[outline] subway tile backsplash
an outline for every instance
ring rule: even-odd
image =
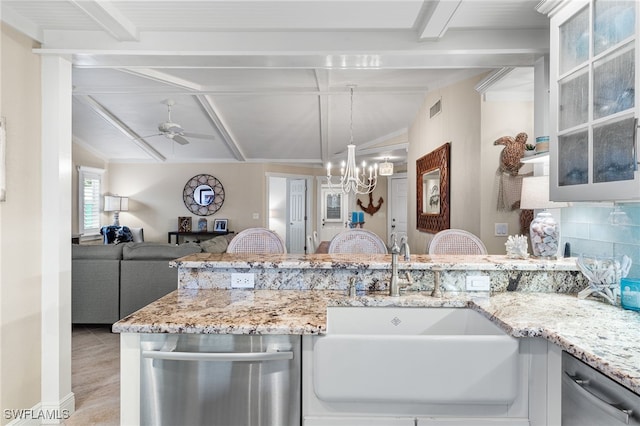
[[[576,205],[562,209],[560,229],[562,244],[567,242],[571,244],[571,256],[577,256],[581,254],[607,256],[627,255],[632,259],[633,263],[628,277],[640,278],[640,203],[618,203],[614,206],[607,204],[602,206],[586,205]]]

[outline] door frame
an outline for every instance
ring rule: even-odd
[[[270,217],[269,214],[270,177],[278,177],[287,179],[287,181],[291,179],[303,179],[307,181],[306,208],[305,235],[315,228],[314,227],[316,217],[314,217],[315,206],[313,194],[315,190],[314,180],[314,176],[306,175],[294,174],[275,172],[265,172],[266,192],[264,211],[265,224],[268,227]],[[287,215],[288,217],[289,198],[289,194],[287,189]],[[287,235],[282,236],[285,241],[288,241],[288,225],[287,227]]]
[[[317,203],[316,207],[315,228],[314,228],[318,234],[318,236],[322,236],[322,224],[320,219],[323,215],[322,208],[323,203],[322,196],[322,186],[327,184],[326,180],[326,176],[317,176],[316,179],[317,183],[316,190],[317,188],[316,195]],[[349,193],[341,193],[343,196],[343,209],[345,209],[344,214],[345,215],[343,224],[343,226],[348,219],[348,212],[353,211],[355,206],[355,197],[351,197]]]
[[[387,243],[390,244],[391,233],[393,232],[392,227],[392,213],[391,204],[390,204],[393,199],[393,190],[392,179],[407,179],[407,172],[402,172],[400,173],[395,173],[387,178],[387,198],[389,202],[387,209]],[[407,238],[409,233],[409,225],[408,221],[409,215],[409,210],[407,205]],[[407,202],[409,201],[410,193],[408,185],[407,186]]]

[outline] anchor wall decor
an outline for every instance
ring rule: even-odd
[[[373,203],[373,197],[372,193],[369,193],[369,203],[367,207],[365,207],[360,199],[357,199],[357,205],[365,212],[372,216],[380,209],[383,203],[384,202],[382,197],[379,198],[377,206],[376,207]]]

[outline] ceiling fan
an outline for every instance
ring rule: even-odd
[[[185,145],[189,144],[189,140],[185,138],[187,137],[205,139],[213,139],[214,135],[209,135],[185,132],[181,125],[172,121],[171,116],[171,108],[176,104],[174,100],[168,99],[162,103],[166,103],[168,110],[168,120],[159,124],[158,127],[159,133],[148,136],[149,137],[161,135],[181,145]]]

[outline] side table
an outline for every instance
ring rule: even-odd
[[[168,231],[168,243],[171,244],[172,242],[172,237],[175,236],[175,245],[179,244],[179,240],[181,236],[195,236],[212,237],[230,234],[235,232],[231,231],[223,232],[207,232],[203,231],[199,232],[190,232]]]

